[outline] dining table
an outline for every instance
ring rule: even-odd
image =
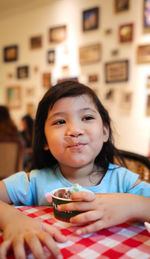
[[[52,207],[48,206],[19,206],[15,208],[32,218],[38,219],[49,224],[59,228],[64,235],[67,236],[67,241],[64,243],[57,243],[62,255],[66,259],[94,259],[98,258],[103,259],[111,258],[116,259],[118,258],[123,259],[128,259],[132,258],[139,259],[150,259],[150,235],[142,223],[136,222],[127,222],[114,226],[92,233],[81,236],[76,235],[75,230],[79,227],[74,226],[70,223],[64,222],[56,219],[54,216]],[[27,259],[33,259],[34,257],[29,250],[26,251]],[[10,259],[14,259],[13,251],[9,251],[7,258]],[[50,254],[45,248],[45,252],[47,253],[47,258],[51,258]],[[2,233],[0,233],[0,244],[2,241]]]

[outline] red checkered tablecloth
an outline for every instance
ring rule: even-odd
[[[150,259],[150,235],[142,224],[134,224],[126,223],[122,224],[103,230],[90,234],[82,236],[78,236],[73,233],[77,227],[72,226],[71,224],[65,223],[59,221],[54,218],[52,208],[48,207],[33,207],[23,206],[17,208],[27,215],[33,218],[37,218],[47,223],[55,226],[61,230],[63,234],[67,236],[68,241],[64,243],[58,243],[58,244],[64,259],[80,259],[87,258],[93,259],[97,258],[104,259],[109,258],[118,259],[116,258],[125,259],[129,259],[133,258],[138,259]],[[34,257],[30,254],[26,258],[31,259]],[[14,258],[11,253],[8,257],[10,259]],[[0,237],[0,243],[2,240],[2,234]]]

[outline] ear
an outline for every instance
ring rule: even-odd
[[[103,141],[106,142],[108,141],[109,135],[109,128],[108,124],[104,124],[103,127]]]

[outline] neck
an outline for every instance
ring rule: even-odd
[[[74,168],[70,167],[69,168],[63,165],[60,165],[60,168],[61,172],[65,178],[69,181],[74,184],[76,183],[80,184],[80,185],[85,187],[92,186],[99,184],[104,174],[104,170],[101,169],[103,168],[98,168],[92,163],[83,167],[78,168]]]

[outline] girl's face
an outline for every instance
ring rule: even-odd
[[[49,149],[52,154],[56,159],[61,167],[79,168],[87,165],[93,163],[96,157],[99,153],[102,148],[104,142],[107,142],[109,134],[108,126],[103,124],[102,120],[98,111],[96,107],[91,98],[87,95],[83,95],[75,97],[66,97],[61,99],[57,101],[49,112],[45,124],[45,130],[44,128],[47,144],[44,149],[46,150]]]

